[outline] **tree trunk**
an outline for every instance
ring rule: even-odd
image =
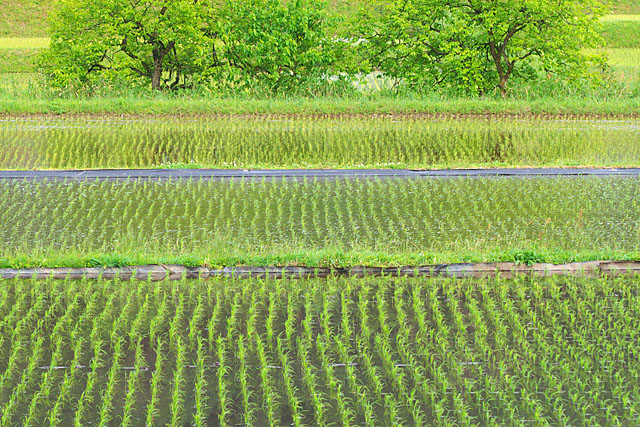
[[[506,86],[508,78],[504,71],[502,63],[502,54],[501,50],[499,50],[494,41],[490,41],[489,44],[490,50],[490,54],[494,62],[499,80],[498,87],[503,98],[506,97]]]
[[[502,75],[500,78],[500,82],[498,86],[500,91],[501,96],[506,99],[507,91],[507,87],[508,75]]]
[[[169,42],[166,47],[159,41],[157,40],[157,36],[154,32],[152,39],[155,41],[153,47],[153,73],[151,77],[152,83],[152,90],[162,90],[163,64],[164,59],[169,52],[173,49],[175,45],[174,41]]]
[[[154,65],[153,72],[151,80],[152,80],[152,90],[161,90],[162,82],[162,73],[163,71],[162,58],[157,58],[154,53]]]

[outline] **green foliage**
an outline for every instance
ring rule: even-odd
[[[540,253],[535,249],[531,250],[516,250],[508,252],[505,257],[508,262],[513,262],[517,264],[534,265],[532,264],[538,263],[545,262],[546,258],[543,254]]]
[[[379,0],[385,11],[381,20],[370,20],[361,30],[368,42],[360,45],[368,53],[372,65],[391,77],[408,85],[432,87],[441,85],[450,86],[471,93],[487,93],[496,89],[505,96],[511,77],[529,80],[537,78],[539,72],[563,74],[568,78],[588,74],[592,63],[601,64],[600,58],[585,56],[580,49],[594,45],[597,41],[596,23],[606,10],[599,0],[562,0],[555,2],[544,0],[508,1],[496,0],[477,2],[466,0],[411,0],[395,1]]]
[[[214,91],[239,93],[243,91],[253,93],[266,88],[267,92],[316,94],[319,87],[326,92],[332,89],[343,92],[352,89],[351,84],[337,75],[346,68],[345,61],[337,62],[341,48],[344,53],[345,43],[336,41],[331,34],[335,19],[330,18],[323,3],[317,0],[300,0],[290,1],[274,0],[228,1],[219,5],[212,1],[183,0],[167,3],[157,0],[133,3],[123,0],[59,0],[52,19],[52,40],[50,49],[42,56],[41,67],[53,87],[60,89],[83,89],[99,87],[109,81],[118,87],[135,84],[156,89],[198,88],[207,93]]]
[[[112,254],[107,254],[90,258],[85,262],[85,267],[121,267],[129,265],[132,265],[133,261],[132,259],[114,253]]]
[[[550,82],[579,82],[575,85],[562,83],[544,94],[549,96],[600,95],[600,85],[606,87],[612,79],[603,79],[600,70],[604,63],[600,55],[587,55],[581,49],[597,42],[596,20],[604,12],[598,0],[562,0],[557,5],[539,0],[520,2],[477,2],[468,9],[466,0],[405,0],[401,1],[377,0],[373,2],[331,0],[327,6],[322,0],[178,1],[165,4],[157,0],[132,3],[121,0],[58,0],[52,12],[52,47],[41,57],[40,66],[55,92],[75,96],[121,93],[132,88],[178,89],[195,88],[189,95],[217,94],[268,97],[275,95],[332,96],[353,94],[372,69],[384,70],[387,84],[410,88],[411,92],[444,95],[507,93],[507,88],[522,88],[529,98],[529,87],[548,87]],[[21,54],[12,53],[0,59],[11,71],[30,71],[32,61]],[[633,11],[625,2],[614,2],[615,10]],[[606,39],[614,38],[611,23],[604,23]],[[622,35],[618,44],[626,46],[632,44],[632,36]],[[46,12],[50,7],[48,1],[36,1],[37,7]],[[627,87],[610,91],[628,96],[633,91]],[[23,7],[33,8],[29,0]]]
[[[125,0],[57,0],[51,22],[51,46],[41,58],[41,67],[54,87],[61,89],[76,89],[89,87],[97,81],[108,80],[118,80],[123,84],[141,84],[155,89],[185,87],[191,85],[205,69],[209,68],[215,59],[212,55],[213,41],[209,27],[213,23],[208,2],[191,0],[130,2]]]
[[[199,93],[249,94],[264,97],[274,94],[333,95],[353,92],[350,82],[354,74],[378,67],[387,71],[396,84],[409,85],[414,91],[444,94],[506,92],[505,86],[526,88],[533,79],[573,81],[580,75],[578,88],[569,88],[569,93],[590,93],[594,83],[601,83],[597,72],[602,58],[586,58],[573,50],[576,44],[592,45],[594,33],[584,34],[587,23],[570,21],[573,12],[580,18],[594,5],[593,21],[602,11],[596,0],[568,0],[554,4],[536,1],[520,2],[477,2],[473,14],[456,13],[466,2],[409,0],[403,2],[330,0],[328,5],[319,0],[288,1],[262,0],[222,2],[172,2],[168,4],[172,17],[162,17],[162,6],[153,2],[127,4],[120,0],[61,0],[53,5],[51,0],[0,0],[0,6],[9,12],[0,19],[5,36],[46,36],[45,16],[52,9],[53,31],[61,35],[58,46],[43,57],[42,68],[58,90],[67,88],[70,94],[113,93],[132,86],[170,88],[197,87]],[[521,23],[521,18],[531,20],[510,42],[502,73],[490,50],[490,33],[498,34],[510,25]],[[609,46],[634,46],[635,25],[622,21],[618,27],[606,21],[602,32]],[[0,58],[0,69],[20,72],[33,70],[32,60],[19,53]],[[615,13],[637,13],[640,5],[636,0],[607,2]],[[528,53],[526,44],[537,46],[539,51],[510,67],[513,60]],[[163,56],[163,48],[175,41],[178,51],[167,53],[160,67],[157,60]],[[137,36],[127,40],[127,47],[121,50],[117,40],[124,32]],[[156,30],[159,42],[155,60],[149,40]],[[437,53],[434,65],[434,49],[451,49],[446,58]],[[361,25],[364,21],[358,11],[368,14],[368,26]],[[566,90],[553,90],[555,96],[567,96]],[[385,37],[390,34],[396,36],[406,29],[408,37]],[[103,56],[108,48],[121,53]],[[485,55],[475,55],[473,50],[484,49]],[[360,36],[371,38],[373,43],[362,42]],[[496,35],[494,42],[499,49],[501,39]],[[127,27],[128,19],[135,19],[135,25]],[[439,13],[448,7],[454,12]],[[125,51],[134,54],[138,59],[126,55]],[[553,27],[558,22],[570,24]],[[573,31],[566,38],[567,27]],[[200,23],[194,25],[195,14]],[[136,43],[146,37],[145,43]]]
[[[331,37],[329,30],[333,24],[321,0],[232,0],[225,1],[220,11],[220,32],[225,64],[219,84],[226,84],[230,80],[242,90],[257,83],[265,85],[275,92],[295,92],[299,86],[307,84],[311,81],[324,81],[337,64],[337,43]]]

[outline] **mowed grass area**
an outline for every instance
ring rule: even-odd
[[[405,116],[385,117],[292,117],[274,116],[228,117],[82,117],[52,118],[8,117],[0,122],[0,169],[166,168],[187,167],[236,168],[400,168],[420,169],[481,167],[614,166],[635,166],[640,164],[640,119],[551,118],[507,117],[498,118]]]
[[[250,265],[373,266],[495,261],[536,262],[564,262],[600,259],[640,259],[640,178],[634,177],[515,178],[277,179],[83,181],[2,181],[0,187],[0,267],[130,265],[150,263],[220,266]]]
[[[3,425],[140,425],[428,425],[441,426],[464,425],[636,425],[640,420],[640,363],[637,355],[640,291],[637,279],[601,280],[563,278],[556,280],[488,280],[466,281],[418,280],[227,281],[160,283],[13,281],[0,283],[0,329],[0,405]]]
[[[0,0],[0,10],[2,10],[2,14],[0,14],[0,37],[46,37],[48,33],[48,26],[47,17],[49,12],[53,6],[53,0]]]
[[[605,54],[611,69],[611,73],[616,81],[623,82],[628,85],[638,85],[640,81],[640,37],[634,48],[618,48],[596,49],[587,49],[586,52],[590,54]]]
[[[613,71],[617,79],[634,84],[638,84],[640,81],[640,67],[637,65],[640,64],[640,47],[635,48],[619,49],[611,49],[607,50],[609,61],[613,68]]]
[[[602,20],[602,35],[605,41],[604,46],[608,48],[640,48],[640,15],[607,15]]]
[[[47,48],[49,44],[49,39],[45,37],[17,38],[6,37],[0,37],[0,72],[3,82],[0,86],[0,94],[3,88],[14,88],[13,81],[14,74],[24,74],[25,79],[36,70],[37,57],[41,50]]]
[[[0,49],[18,49],[22,50],[37,49],[44,49],[49,46],[50,40],[48,37],[34,37],[26,38],[4,37],[0,37]]]
[[[622,14],[620,15],[629,14],[640,14],[640,0],[614,0],[608,3],[612,8],[612,12],[615,14]]]

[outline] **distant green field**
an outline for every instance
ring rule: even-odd
[[[624,81],[632,82],[636,84],[640,81],[640,48],[636,48],[632,49],[613,49],[608,51],[610,63],[614,69],[618,74],[618,79]]]
[[[6,81],[12,78],[7,74],[24,73],[32,73],[35,71],[37,56],[40,51],[49,46],[49,38],[41,37],[22,38],[0,37],[0,75],[4,75],[0,86],[0,90],[3,86],[7,87],[11,83]]]
[[[50,40],[48,37],[0,37],[0,50],[7,49],[18,49],[22,50],[35,49],[40,49],[48,47]]]
[[[604,39],[604,45],[608,48],[640,48],[640,15],[607,15],[602,20],[602,35]]]
[[[0,49],[0,73],[4,74],[11,73],[33,73],[36,65],[37,52],[33,50],[15,49],[10,50]]]
[[[592,49],[585,50],[589,53],[599,54],[603,53],[607,56],[609,64],[616,80],[629,84],[637,85],[640,80],[640,47],[635,48],[618,48]]]
[[[41,37],[46,36],[48,32],[47,15],[52,6],[52,0],[0,0],[0,37]]]
[[[608,3],[612,6],[612,12],[615,14],[640,14],[640,0],[612,0]]]

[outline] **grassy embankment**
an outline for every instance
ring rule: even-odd
[[[170,97],[160,95],[146,98],[133,95],[128,97],[102,97],[66,99],[0,98],[0,114],[7,115],[47,115],[70,114],[127,115],[135,116],[150,115],[282,114],[324,115],[329,114],[451,114],[468,114],[472,115],[495,114],[522,115],[533,114],[554,115],[640,116],[640,98],[620,99],[550,98],[527,100],[512,99],[504,100],[489,98],[449,99],[418,99],[376,96],[352,98],[296,98],[274,99],[212,98],[203,98],[186,96]],[[27,77],[21,76],[15,82],[26,89],[31,83]]]
[[[459,263],[515,263],[526,265],[537,263],[563,264],[577,262],[610,260],[623,261],[640,261],[640,251],[633,252],[610,250],[577,251],[563,250],[528,249],[503,251],[462,253],[458,252],[442,253],[409,252],[405,253],[395,253],[360,250],[346,251],[339,249],[323,249],[319,250],[285,250],[264,255],[264,250],[246,251],[240,254],[198,255],[191,254],[170,256],[141,255],[138,251],[111,253],[107,252],[73,253],[66,252],[50,253],[43,257],[22,255],[0,258],[0,268],[16,269],[31,268],[74,268],[97,267],[120,267],[146,265],[181,265],[189,267],[209,267],[214,268],[248,266],[264,267],[273,266],[283,267],[288,266],[347,268],[358,266],[375,267],[418,266]]]

